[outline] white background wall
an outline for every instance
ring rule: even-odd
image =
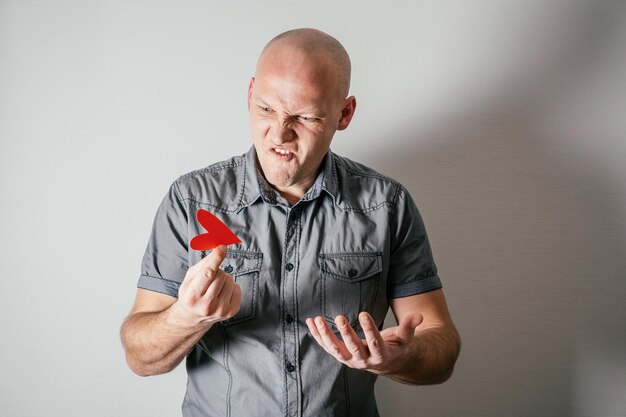
[[[452,313],[465,343],[453,380],[438,387],[408,387],[380,379],[377,390],[383,416],[537,416],[626,417],[626,163],[626,4],[622,1],[585,0],[332,2],[272,1],[261,2],[0,0],[0,329],[0,414],[4,416],[178,416],[186,381],[183,367],[167,375],[142,379],[127,370],[118,336],[119,326],[130,308],[154,212],[172,180],[181,174],[247,150],[250,144],[245,101],[247,83],[261,47],[275,34],[294,27],[317,27],[339,38],[351,54],[354,70],[352,91],[360,102],[350,129],[337,134],[332,148],[398,179],[410,189],[424,217]]]

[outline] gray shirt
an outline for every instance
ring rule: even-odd
[[[359,311],[368,311],[381,329],[391,298],[404,297],[442,288],[421,217],[407,190],[395,181],[351,160],[328,152],[316,181],[300,201],[292,206],[269,186],[257,169],[255,151],[252,147],[248,153],[181,176],[173,183],[158,210],[142,264],[138,287],[176,297],[188,268],[207,254],[189,249],[189,240],[204,231],[195,219],[196,210],[202,208],[216,214],[243,242],[230,246],[221,267],[233,276],[242,288],[242,303],[237,315],[212,327],[200,340],[186,358],[188,385],[182,408],[184,416],[296,416],[309,417],[332,416],[378,416],[374,393],[375,374],[346,367],[323,350],[309,333],[304,319],[321,315],[334,327],[333,318],[340,314],[346,316],[360,336],[364,338],[357,319]]]

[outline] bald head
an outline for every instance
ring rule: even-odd
[[[337,82],[336,90],[338,98],[343,99],[348,95],[350,85],[351,67],[350,58],[341,43],[331,36],[319,30],[306,28],[287,31],[280,34],[274,38],[266,45],[261,54],[257,66],[257,73],[260,66],[265,59],[288,59],[297,55],[308,59],[311,66],[319,67],[326,65],[331,67]]]

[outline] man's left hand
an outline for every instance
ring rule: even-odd
[[[328,353],[334,357],[340,362],[352,368],[367,370],[376,374],[383,375],[396,372],[398,367],[403,361],[396,360],[407,352],[415,336],[415,329],[422,323],[423,317],[418,313],[408,315],[398,326],[385,329],[380,332],[370,314],[362,311],[359,315],[359,322],[366,338],[360,339],[345,317],[340,315],[335,318],[335,323],[342,337],[343,341],[338,338],[323,318],[318,316],[314,319],[308,318],[306,322],[310,332],[319,345]]]

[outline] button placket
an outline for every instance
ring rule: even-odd
[[[300,376],[298,370],[299,357],[298,328],[294,325],[297,314],[295,310],[297,295],[297,266],[299,250],[301,205],[297,205],[288,210],[283,253],[283,261],[282,310],[282,314],[284,322],[283,330],[285,371],[287,375],[286,396],[286,416],[298,416],[300,411]]]

